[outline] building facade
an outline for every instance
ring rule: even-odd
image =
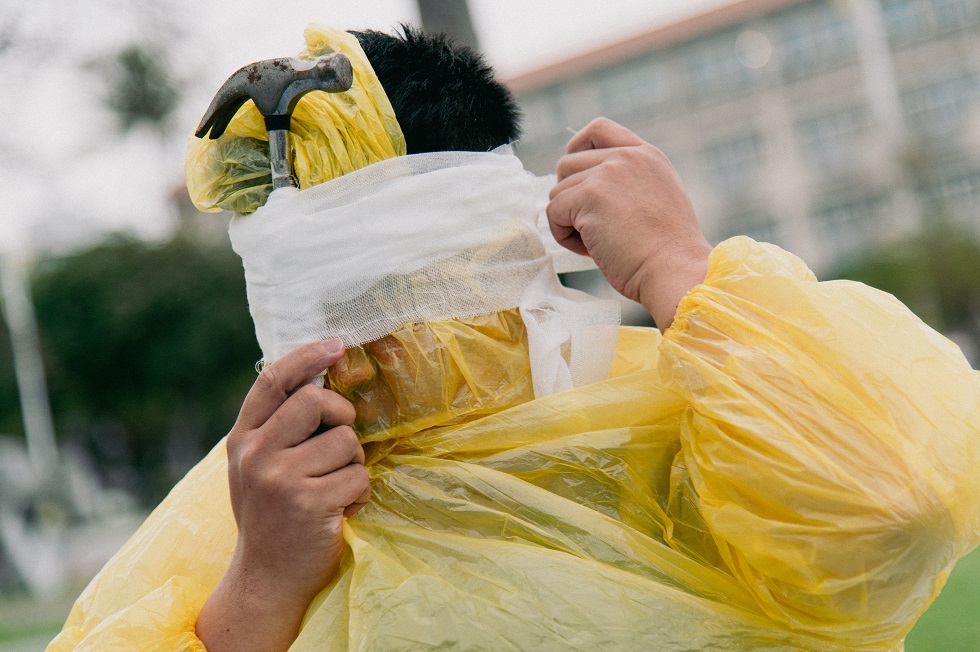
[[[538,174],[551,173],[571,133],[599,114],[617,120],[666,152],[684,179],[708,238],[715,242],[740,233],[777,244],[803,257],[820,274],[878,244],[923,226],[926,219],[955,219],[980,234],[980,0],[738,0],[719,8],[508,80],[525,115],[523,139],[516,146],[527,167]],[[874,2],[871,29],[878,28],[881,57],[868,50],[868,27],[854,6]]]

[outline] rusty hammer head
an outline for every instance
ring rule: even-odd
[[[247,100],[251,99],[265,119],[266,128],[269,132],[270,156],[274,188],[296,184],[287,155],[285,134],[289,130],[291,113],[302,96],[311,91],[344,92],[352,86],[353,78],[351,64],[345,55],[334,53],[311,61],[289,58],[277,58],[260,61],[244,66],[233,74],[221,87],[205,113],[195,133],[199,139],[210,131],[210,139],[217,139],[222,135],[238,110]]]

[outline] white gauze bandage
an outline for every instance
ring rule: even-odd
[[[615,350],[619,321],[619,304],[560,286],[550,251],[563,251],[540,222],[551,183],[528,174],[508,146],[487,153],[443,152],[395,157],[302,191],[290,187],[273,192],[265,206],[250,215],[235,216],[230,227],[231,244],[243,260],[249,305],[264,358],[269,363],[302,344],[336,336],[349,347],[376,340],[410,323],[472,317],[518,307],[526,326],[534,391],[538,397],[607,378]],[[589,267],[589,258],[562,253],[563,270],[572,271]]]

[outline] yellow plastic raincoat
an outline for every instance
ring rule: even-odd
[[[385,340],[422,354],[389,369],[386,385],[369,396],[331,376],[333,386],[361,403],[361,427],[372,477],[373,502],[345,523],[346,549],[341,572],[310,606],[294,651],[321,650],[900,650],[904,636],[937,594],[956,560],[980,543],[980,379],[955,346],[931,330],[892,297],[852,282],[818,282],[801,261],[777,248],[737,237],[714,248],[706,281],[685,296],[669,330],[623,329],[609,380],[534,400],[521,324],[514,311],[473,319],[408,325]],[[189,473],[81,595],[50,651],[202,650],[194,625],[200,609],[228,566],[236,541],[223,442]],[[249,196],[255,181],[227,175],[214,186],[207,173],[198,188],[233,187]],[[208,157],[192,147],[187,174],[192,180]],[[315,28],[306,35],[321,44],[346,37]],[[382,362],[385,352],[369,344],[347,359],[355,367],[363,350]],[[387,421],[364,410],[386,404]]]
[[[798,259],[774,247],[735,237],[713,250],[707,279],[682,301],[675,322],[662,337],[654,330],[623,328],[611,379],[465,420],[460,414],[420,431],[371,436],[372,503],[345,524],[348,547],[340,574],[314,601],[293,650],[527,649],[901,650],[903,637],[939,591],[954,562],[980,541],[980,381],[958,350],[889,296],[849,281],[819,283]],[[63,631],[48,650],[203,650],[194,633],[196,615],[228,565],[237,536],[229,501],[224,447],[221,443],[177,487],[80,597]],[[454,321],[431,325],[448,342],[446,360],[475,364],[473,378],[492,378],[495,361],[472,355],[487,346],[473,327]]]

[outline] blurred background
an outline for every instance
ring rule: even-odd
[[[550,174],[572,132],[600,114],[622,123],[665,151],[684,179],[709,238],[716,242],[739,233],[777,244],[803,257],[821,278],[855,278],[897,295],[925,321],[955,341],[976,368],[980,354],[980,0],[691,0],[580,2],[497,0],[383,0],[369,3],[296,1],[270,15],[269,3],[105,0],[0,0],[0,164],[4,181],[0,202],[0,640],[0,652],[41,650],[59,628],[80,589],[168,491],[227,431],[255,374],[253,365],[260,356],[247,309],[241,267],[226,238],[227,215],[196,213],[182,183],[186,140],[218,87],[235,69],[251,61],[299,52],[306,22],[387,30],[403,20],[448,33],[483,52],[516,94],[525,117],[518,153],[533,173]],[[940,597],[907,639],[907,650],[980,650],[980,553],[961,561]],[[564,281],[599,294],[611,293],[598,274],[577,273]],[[624,305],[625,318],[639,324],[646,319],[637,306]]]

